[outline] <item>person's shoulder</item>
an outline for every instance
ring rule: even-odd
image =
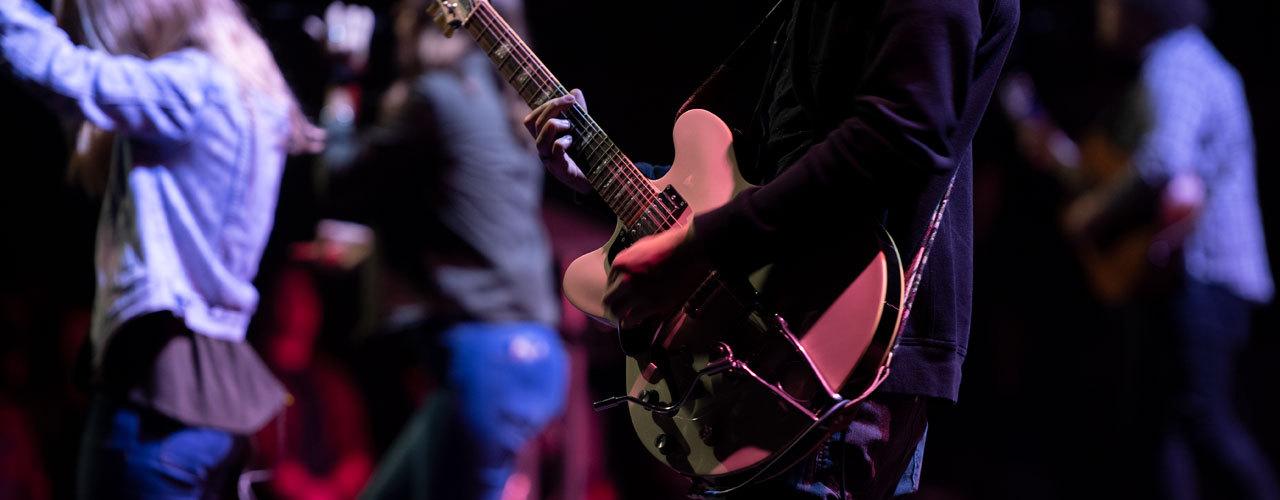
[[[207,52],[198,48],[188,47],[170,52],[160,56],[151,61],[152,65],[163,71],[181,71],[185,73],[195,82],[205,82],[214,77],[216,73],[224,73],[228,71],[224,68]]]
[[[233,72],[215,59],[212,55],[201,49],[188,47],[170,52],[156,58],[150,62],[151,70],[163,74],[172,90],[183,94],[191,104],[200,104],[210,100],[223,101],[226,97],[237,95],[237,86]]]
[[[256,118],[261,117],[271,119],[286,119],[289,109],[288,96],[267,92],[247,81],[242,81],[242,75],[206,51],[198,48],[185,48],[163,56],[187,62],[192,69],[193,74],[206,98],[222,106],[237,108],[252,106]]]
[[[1229,81],[1237,78],[1234,69],[1218,51],[1199,28],[1189,27],[1165,34],[1154,41],[1147,47],[1142,66],[1143,79],[1150,84],[1159,84],[1168,83],[1173,80],[1205,84],[1224,80]]]

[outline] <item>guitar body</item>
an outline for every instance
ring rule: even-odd
[[[898,325],[902,299],[902,271],[896,250],[882,229],[871,224],[840,229],[825,246],[800,248],[740,285],[756,292],[761,307],[752,315],[730,299],[712,299],[693,304],[642,336],[655,338],[650,348],[628,356],[625,385],[629,397],[660,405],[679,405],[676,412],[658,412],[635,403],[628,406],[637,436],[653,456],[679,472],[703,480],[708,486],[723,487],[775,475],[805,456],[846,423],[847,412],[823,413],[872,389],[885,372]],[[721,120],[705,110],[692,110],[679,117],[674,130],[676,157],[670,172],[654,183],[657,191],[673,185],[690,207],[680,218],[685,224],[692,215],[719,207],[748,186],[734,162],[731,133]],[[564,279],[566,298],[585,313],[608,322],[602,300],[607,280],[608,256],[615,255],[626,233],[621,225],[606,246],[578,258],[569,266]],[[742,364],[736,368],[708,375],[727,355]],[[786,323],[757,311],[766,310],[791,322],[793,333]]]

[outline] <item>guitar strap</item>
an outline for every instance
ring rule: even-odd
[[[906,272],[908,278],[900,324],[906,326],[919,286],[923,279],[923,272],[927,263],[930,251],[936,239],[937,233],[940,228],[956,179],[956,173],[953,173],[947,187],[932,214],[930,222],[925,231],[921,245],[914,256],[911,263]]]

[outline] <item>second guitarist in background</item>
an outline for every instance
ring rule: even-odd
[[[969,334],[972,254],[971,141],[992,95],[1014,33],[1019,10],[1016,0],[884,0],[864,2],[784,1],[684,107],[708,109],[725,119],[735,132],[739,165],[750,181],[765,185],[745,191],[724,206],[696,217],[693,224],[643,239],[616,257],[606,304],[623,325],[672,313],[712,268],[728,275],[744,275],[761,267],[786,246],[814,246],[842,228],[839,221],[868,216],[882,220],[902,249],[919,249],[934,210],[954,177],[954,187],[908,324],[904,329],[889,378],[877,393],[861,405],[849,430],[839,433],[814,456],[776,479],[756,484],[743,495],[768,498],[883,498],[917,489],[929,408],[955,402]],[[554,176],[585,193],[590,187],[580,168],[565,153],[573,140],[569,123],[558,116],[583,95],[577,91],[539,106],[526,119],[545,164]]]
[[[1136,86],[1121,115],[1121,129],[1139,130],[1130,157],[1131,176],[1084,198],[1068,212],[1065,222],[1068,234],[1086,245],[1097,245],[1148,221],[1164,228],[1143,256],[1149,264],[1163,264],[1174,271],[1165,288],[1144,287],[1129,300],[1153,308],[1145,323],[1161,333],[1145,349],[1163,358],[1156,412],[1160,417],[1159,498],[1200,498],[1200,491],[1222,491],[1233,498],[1280,499],[1280,491],[1266,458],[1236,413],[1233,388],[1236,360],[1249,339],[1252,309],[1273,299],[1274,286],[1266,252],[1255,178],[1255,150],[1250,115],[1241,78],[1198,27],[1208,14],[1203,0],[1097,0],[1097,38],[1103,49],[1141,64]],[[1018,121],[1023,150],[1050,167],[1077,169],[1094,167],[1063,160],[1074,155],[1053,154],[1050,137],[1065,138],[1053,125],[1028,115]],[[1201,488],[1200,482],[1212,468],[1225,473],[1229,488]]]

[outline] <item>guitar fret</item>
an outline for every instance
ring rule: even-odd
[[[608,197],[609,205],[620,211],[625,218],[630,219],[631,217],[625,213],[629,207],[625,206],[618,206],[622,198],[623,189],[613,189]],[[621,182],[615,185],[621,187]]]
[[[601,146],[591,141],[586,141],[584,144],[583,153],[584,159],[593,164],[600,164],[599,158],[596,158]]]
[[[600,154],[602,161],[609,163],[619,156],[615,146],[612,143],[601,141]]]
[[[590,143],[582,140],[580,137],[575,137],[573,145],[577,154],[577,157],[582,160],[583,166],[594,172],[602,170],[601,166],[593,159],[593,155],[591,154]],[[577,127],[575,126],[575,132]]]
[[[507,62],[511,60],[509,47],[504,44],[499,43],[492,46],[492,52],[490,52],[491,57],[497,64],[500,71],[505,72],[505,66]]]
[[[625,184],[626,179],[621,176],[619,171],[620,166],[615,164],[613,160],[614,156],[610,153],[608,148],[603,147],[598,150],[599,162],[603,164],[611,166],[610,172],[611,176],[615,178],[615,182],[619,184]]]
[[[606,163],[610,158],[614,156],[614,148],[612,144],[604,138],[597,136],[593,142],[595,151],[596,151],[599,157],[598,161]]]
[[[636,202],[636,200],[630,200],[631,202],[621,209],[626,215],[625,217],[628,221],[629,225],[635,225],[640,220],[642,212],[642,205]]]
[[[490,31],[485,30],[479,33],[476,38],[478,43],[487,53],[495,47],[502,45],[494,34]]]
[[[608,192],[609,198],[613,205],[618,202],[623,193],[625,193],[624,185],[619,178],[618,180],[615,175],[611,175],[611,186]]]
[[[627,183],[625,179],[617,179],[615,191],[615,202],[622,202],[622,195],[627,194],[631,191],[625,188],[627,187]],[[628,209],[633,208],[634,204],[624,207]],[[628,218],[631,218],[631,214],[627,213]]]
[[[615,190],[618,203],[626,202],[622,211],[627,213],[628,218],[633,218],[633,213],[637,206],[634,199],[635,192],[629,186],[625,179],[619,179]]]
[[[513,73],[512,79],[512,83],[516,88],[518,92],[523,96],[526,90],[526,86],[530,81],[531,79],[528,73],[520,69],[517,69],[518,73]]]
[[[534,107],[538,106],[544,103],[546,99],[542,98],[545,93],[541,91],[540,87],[536,84],[529,90],[529,96],[525,99],[529,102],[534,103]]]
[[[586,132],[584,132],[584,141],[589,144],[595,149],[600,149],[605,147],[606,145],[601,135],[593,131],[589,128],[586,128]]]
[[[652,206],[653,199],[642,190],[635,188],[637,194],[635,199],[631,202],[637,218],[649,218],[652,224],[652,213],[649,211]],[[632,186],[641,181],[634,179],[630,182]]]
[[[613,207],[617,209],[618,197],[628,192],[625,179],[621,178],[618,174],[618,168],[610,162],[603,160],[599,160],[600,164],[607,167],[606,180],[603,186],[602,195],[609,203]]]
[[[603,193],[607,193],[613,184],[615,179],[611,176],[606,176],[599,190]]]
[[[535,103],[535,105],[542,105],[548,98],[548,93],[545,88],[545,84],[535,78],[532,78],[534,85],[531,87],[530,92],[529,102]]]
[[[560,96],[556,91],[554,83],[550,83],[539,86],[537,94],[531,98],[531,101],[535,106],[540,105],[553,98]]]
[[[603,169],[597,164],[585,161],[585,158],[582,154],[582,149],[579,145],[575,143],[574,146],[575,157],[584,160],[581,164],[580,167],[591,182],[594,187],[599,180],[599,175],[602,173]]]

